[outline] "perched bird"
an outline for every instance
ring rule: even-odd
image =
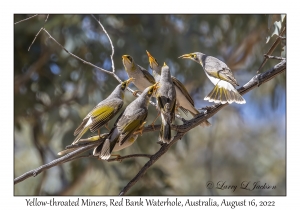
[[[134,80],[133,78],[129,78],[129,79],[123,82],[117,86],[114,90],[106,99],[102,101],[90,111],[79,126],[74,132],[74,136],[77,136],[74,141],[73,144],[74,144],[83,136],[86,131],[90,129],[91,132],[94,132],[98,130],[99,135],[100,133],[100,128],[104,125],[115,116],[122,107],[123,105],[124,93],[126,88],[130,83],[130,82]]]
[[[134,62],[133,58],[129,55],[123,55],[122,58],[123,64],[127,73],[129,77],[134,78],[133,84],[138,88],[138,90],[142,92],[145,89],[155,83],[155,80],[153,76],[145,69]]]
[[[105,141],[95,148],[93,152],[93,156],[98,156],[102,159],[107,159],[111,156],[111,152],[113,151],[115,147],[120,150],[125,147],[123,145],[132,144],[127,142],[132,135],[137,135],[137,133],[142,133],[143,127],[148,114],[148,109],[149,101],[152,95],[156,90],[157,86],[157,82],[155,84],[145,89],[138,98],[137,98],[127,106],[123,113],[119,116]]]
[[[196,53],[184,54],[178,58],[190,59],[198,63],[203,67],[204,71],[207,76],[215,86],[213,90],[203,99],[210,101],[208,102],[220,103],[224,104],[228,102],[230,104],[233,102],[240,104],[246,103],[245,99],[242,97],[236,89],[235,86],[239,86],[235,78],[234,77],[232,72],[226,64],[218,59],[214,57],[206,55],[200,52],[194,52]]]
[[[57,154],[61,156],[64,155],[65,155],[82,147],[87,145],[88,143],[92,142],[99,141],[99,143],[95,148],[97,147],[105,141],[108,136],[108,132],[104,134],[92,136],[86,139],[81,139],[75,144],[76,146],[77,147],[65,149]],[[124,144],[120,146],[118,143],[117,141],[117,143],[113,149],[112,152],[120,151],[121,150],[132,145],[136,140],[138,136],[138,134],[133,134]]]
[[[170,143],[171,139],[171,123],[174,121],[175,117],[176,95],[176,93],[174,85],[172,81],[170,71],[168,66],[167,66],[165,62],[161,70],[161,74],[159,82],[159,86],[155,94],[157,101],[157,105],[161,115],[162,122],[160,131],[159,136],[159,140],[163,142],[164,143]]]
[[[192,98],[182,83],[176,78],[172,76],[171,77],[172,81],[175,87],[176,95],[176,99],[177,107],[179,107],[186,115],[188,111],[189,112],[193,115],[193,117],[198,114],[199,114],[199,112],[194,106],[194,102]],[[154,77],[156,82],[159,82],[161,73],[161,67],[158,63],[156,59],[147,51],[146,51],[149,58],[150,68],[152,69]],[[204,127],[206,126],[210,126],[211,124],[207,120],[200,124],[200,125]]]

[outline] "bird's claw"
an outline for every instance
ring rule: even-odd
[[[113,159],[119,162],[122,162],[122,159],[119,159],[123,156],[119,155],[110,155],[113,156],[117,156]]]
[[[137,90],[133,92],[133,95],[136,97],[138,97],[137,93],[138,95],[138,93],[141,94],[142,92],[138,90]]]

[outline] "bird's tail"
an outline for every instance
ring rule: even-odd
[[[58,153],[57,154],[57,155],[62,156],[70,153],[71,152],[72,152],[78,149],[79,148],[69,148],[71,149],[66,149]]]
[[[165,117],[163,113],[161,111],[162,122],[160,131],[159,136],[159,140],[163,142],[164,143],[165,143],[169,144],[171,140],[171,125]]]
[[[89,126],[85,126],[79,133],[75,139],[72,144],[73,144],[73,145],[77,143],[84,134],[89,130]]]
[[[93,154],[94,156],[98,156],[102,159],[104,160],[108,160],[110,157],[114,147],[115,147],[117,141],[119,137],[119,135],[115,135],[115,132],[117,132],[117,128],[115,129],[114,129],[112,133],[98,146],[93,150]]]
[[[204,100],[208,100],[210,102],[219,103],[226,104],[224,103],[228,103],[230,104],[234,102],[240,104],[245,104],[246,102],[245,100],[234,87],[233,85],[226,81],[219,81],[221,82],[217,83],[213,90],[204,98]]]
[[[91,142],[96,142],[94,141],[102,140],[99,142],[101,145],[108,135],[108,133],[103,133],[105,134],[101,134],[100,138],[99,135],[92,136],[88,138],[84,139],[79,139],[76,144],[77,147],[71,148],[66,149],[58,153],[59,156],[62,156],[70,153],[85,146]]]

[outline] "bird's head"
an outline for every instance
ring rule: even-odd
[[[135,64],[133,58],[129,55],[123,55],[122,57],[122,61],[124,66],[127,72],[129,70],[134,70],[135,68]]]
[[[129,79],[121,83],[121,89],[124,91],[133,80],[134,82],[134,78],[129,78]]]
[[[146,50],[149,60],[150,67],[151,69],[156,71],[157,69],[158,71],[159,65],[156,59]]]
[[[152,93],[155,93],[159,86],[159,83],[158,82],[153,85],[145,89],[146,92],[147,90],[147,96],[150,97],[154,94]]]
[[[202,65],[202,58],[204,54],[197,52],[193,53],[191,53],[182,55],[177,58],[187,59],[190,59]]]

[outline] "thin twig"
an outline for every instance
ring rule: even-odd
[[[28,52],[35,41],[37,37],[41,31],[43,28],[44,30],[44,28],[49,16],[49,13],[46,18],[43,26],[38,32],[35,36],[35,37],[28,49]]]
[[[34,15],[28,18],[24,19],[23,19],[13,24],[18,24],[19,23],[30,19],[38,15],[37,13],[36,15]]]
[[[274,51],[278,45],[281,41],[282,40],[278,37],[277,37],[275,42],[273,44],[269,50],[266,54],[269,55],[271,55]],[[269,58],[265,57],[262,63],[257,71],[257,75],[263,66],[264,66],[268,59]],[[280,36],[282,36],[285,32],[286,28],[284,27],[282,31],[279,35]]]
[[[138,173],[121,191],[118,195],[124,195],[146,172],[162,155],[166,153],[168,149],[186,134],[187,132],[206,120],[211,117],[228,104],[219,104],[213,105],[209,108],[205,114],[199,114],[192,119],[188,121],[182,125],[176,126],[171,126],[179,132],[173,137],[173,140],[168,144],[164,144],[160,149],[160,150],[150,157],[150,159],[141,169]],[[282,60],[281,62],[266,72],[262,74],[254,76],[249,82],[242,87],[238,89],[239,93],[243,95],[254,88],[258,87],[258,84],[262,84],[268,81],[286,70],[286,60]]]
[[[145,154],[132,154],[130,155],[123,156],[119,156],[116,158],[112,158],[107,160],[107,162],[117,161],[121,161],[125,159],[133,158],[138,157],[144,157],[151,158],[152,156],[153,155]]]
[[[99,23],[99,24],[104,32],[108,38],[112,49],[111,59],[112,65],[112,70],[115,74],[115,68],[113,58],[114,52],[114,48],[113,44],[109,35],[102,24],[101,23],[99,19],[98,21],[94,15],[91,16]],[[121,83],[120,81],[122,80],[118,81]]]
[[[272,56],[265,54],[264,55],[265,57],[269,59],[283,60],[287,58],[285,58],[276,56]]]
[[[44,28],[42,29],[46,32],[50,39],[51,39],[65,51],[72,56],[81,61],[85,64],[87,64],[106,73],[112,75],[114,75],[114,73],[110,71],[106,70],[91,63],[86,61],[70,52],[55,39],[51,36],[49,32]]]
[[[283,40],[286,40],[286,37],[285,37],[278,35],[276,36]]]

